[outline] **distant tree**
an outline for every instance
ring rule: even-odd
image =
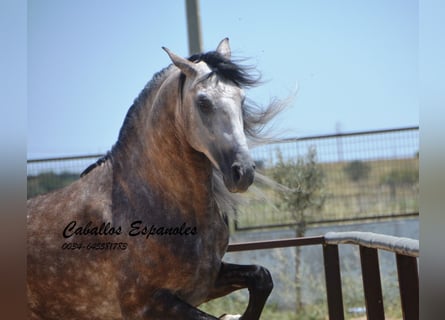
[[[348,163],[343,169],[345,173],[352,182],[357,183],[357,186],[355,195],[359,211],[362,212],[366,210],[366,197],[363,196],[363,190],[365,186],[365,183],[369,176],[371,169],[370,165],[362,161],[358,160],[355,160]]]
[[[326,198],[324,190],[324,174],[316,159],[316,148],[310,147],[305,157],[300,157],[295,160],[284,161],[281,152],[277,151],[278,163],[272,170],[272,176],[275,181],[289,188],[287,192],[280,192],[279,197],[280,201],[276,206],[290,212],[296,224],[296,237],[304,237],[306,229],[307,216],[322,209]],[[300,247],[297,246],[295,262],[296,268],[296,301],[297,309],[301,308],[301,289],[300,285],[301,281],[300,262]]]
[[[367,179],[371,170],[370,166],[367,164],[359,160],[355,160],[351,162],[350,162],[344,167],[344,171],[348,177],[351,181],[356,182]]]
[[[392,169],[388,174],[384,175],[381,179],[381,184],[390,187],[390,192],[391,198],[394,200],[396,197],[396,191],[398,187],[411,186],[417,184],[419,180],[419,174],[417,170],[407,169]]]
[[[280,202],[277,206],[285,206],[291,213],[294,220],[298,222],[305,221],[308,211],[321,209],[324,203],[325,198],[324,189],[324,173],[321,168],[316,159],[317,156],[315,147],[309,147],[306,157],[299,157],[295,160],[284,161],[281,152],[277,151],[278,162],[272,171],[272,176],[275,181],[289,188],[289,191],[280,193]]]

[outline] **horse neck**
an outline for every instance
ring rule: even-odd
[[[114,173],[129,189],[145,186],[155,195],[162,196],[162,200],[183,208],[193,208],[194,212],[207,210],[212,199],[212,168],[210,162],[203,154],[196,151],[188,144],[185,134],[180,128],[176,122],[175,110],[178,105],[178,88],[174,81],[166,81],[159,88],[155,98],[149,97],[133,111],[137,114],[131,116],[130,132],[126,135],[125,140],[119,142],[120,147],[115,151],[119,164]],[[129,193],[137,190],[128,190]]]

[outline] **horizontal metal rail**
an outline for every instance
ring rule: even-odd
[[[390,129],[373,130],[367,131],[352,132],[340,133],[320,135],[308,136],[304,137],[288,138],[282,139],[278,141],[273,141],[273,143],[279,143],[292,142],[317,139],[335,138],[353,136],[388,133],[405,131],[418,130],[420,126],[409,126],[411,127],[406,127]]]
[[[415,257],[419,257],[419,241],[412,239],[379,234],[368,232],[329,232],[324,236],[326,244],[354,244],[370,248],[380,249],[408,256]]]
[[[353,136],[369,135],[374,134],[380,134],[406,131],[419,130],[419,126],[410,126],[408,127],[395,128],[389,129],[385,129],[364,131],[360,131],[340,133],[299,137],[288,138],[278,139],[271,141],[271,144],[278,143],[284,143],[318,139],[335,138]],[[88,158],[99,158],[105,155],[105,153],[97,154],[77,156],[71,156],[50,158],[34,159],[28,159],[27,163],[43,162],[52,161],[77,160]]]
[[[363,216],[347,218],[335,219],[316,220],[312,221],[306,221],[306,225],[324,225],[329,224],[352,223],[362,221],[373,221],[391,219],[410,218],[414,218],[419,217],[419,212],[408,212],[410,213],[391,214],[381,215]],[[238,225],[237,221],[235,219],[235,227],[236,231],[246,231],[266,229],[270,229],[285,228],[294,227],[298,225],[298,223],[293,223],[271,224],[267,225],[243,227]]]
[[[28,163],[49,162],[62,161],[76,160],[80,160],[94,158],[100,158],[104,156],[106,154],[93,154],[89,155],[71,156],[62,157],[46,158],[32,159],[28,159],[27,162]]]
[[[275,240],[261,241],[247,242],[230,244],[227,251],[230,252],[255,250],[270,249],[289,247],[303,246],[312,245],[319,245],[324,243],[324,236],[317,236],[313,237],[294,238]]]
[[[414,239],[385,235],[368,232],[329,232],[322,236],[318,236],[272,240],[235,243],[229,244],[228,252],[244,251],[268,249],[301,246],[324,244],[354,244],[370,248],[380,249],[408,256],[417,257],[419,256],[419,241]]]

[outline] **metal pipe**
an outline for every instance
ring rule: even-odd
[[[199,0],[186,0],[186,6],[187,26],[188,34],[189,54],[191,55],[202,52],[202,47],[201,28],[199,6]]]

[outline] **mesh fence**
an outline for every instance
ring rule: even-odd
[[[91,164],[97,161],[97,160],[104,155],[90,155],[86,156],[82,156],[58,158],[39,159],[27,160],[27,194],[28,198],[54,190],[65,186],[78,179],[83,171]]]
[[[309,206],[304,213],[304,223],[317,223],[321,221],[337,221],[382,216],[410,215],[418,213],[418,168],[419,132],[418,127],[310,137],[288,140],[259,147],[252,150],[252,155],[260,172],[270,177],[279,163],[298,165],[298,160],[306,160],[310,149],[315,151],[317,168],[322,174],[322,188],[323,205],[316,209]],[[103,155],[77,156],[76,157],[28,160],[27,166],[28,182],[28,198],[40,194],[62,187],[77,179],[82,171]],[[269,188],[258,187],[248,198],[247,203],[238,209],[236,227],[240,229],[247,228],[257,228],[300,223],[301,216],[297,216],[289,207],[283,206],[283,196]],[[289,175],[300,171],[289,170]]]
[[[267,145],[252,151],[254,158],[261,169],[267,176],[274,176],[278,164],[292,164],[300,168],[293,170],[291,166],[287,166],[289,174],[298,174],[307,177],[309,169],[307,163],[310,150],[315,150],[316,167],[322,177],[322,191],[312,197],[309,201],[322,201],[322,207],[308,205],[304,212],[298,214],[290,208],[282,205],[283,197],[276,192],[262,188],[259,193],[263,196],[252,195],[252,200],[238,210],[236,225],[238,229],[303,223],[310,224],[331,221],[336,222],[381,217],[389,217],[418,214],[418,153],[419,147],[418,126],[409,128],[309,137]],[[290,196],[283,198],[294,202],[293,208],[298,207],[295,202],[303,199]],[[284,181],[292,181],[292,177],[285,177]],[[301,163],[306,164],[303,169]]]

